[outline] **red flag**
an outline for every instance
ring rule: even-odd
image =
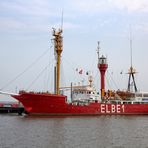
[[[79,74],[82,74],[83,70],[81,69],[79,72]]]

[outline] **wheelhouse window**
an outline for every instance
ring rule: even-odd
[[[137,97],[142,97],[142,94],[141,93],[137,93],[136,96]]]
[[[143,97],[148,97],[148,94],[143,94]]]

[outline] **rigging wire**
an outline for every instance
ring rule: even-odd
[[[116,83],[113,79],[113,78],[107,69],[107,73],[110,77],[116,88],[117,90],[119,88]]]
[[[105,78],[108,86],[108,89],[111,89],[111,85],[110,84],[109,79],[105,74]]]
[[[77,72],[76,68],[77,70],[78,68],[83,66],[79,66],[78,65],[78,64],[74,62],[72,64],[72,61],[67,59],[68,58],[64,58],[64,60],[67,64],[69,69],[70,69],[76,73],[78,74],[76,75],[74,75],[74,79],[76,80],[77,79],[79,81],[80,81],[79,78],[80,80],[81,78],[81,83],[83,83],[87,81],[88,77],[88,75],[86,79],[86,75],[88,74],[85,74],[89,71],[87,70],[85,70],[87,69],[83,67],[84,68],[80,68],[82,70],[83,70],[82,74],[79,74],[79,70]],[[97,77],[98,73],[98,70],[95,74],[95,77],[94,76],[94,74],[92,75],[94,78],[95,79]],[[90,72],[91,70],[93,73],[93,69],[92,67],[93,67],[95,66],[92,66]],[[95,65],[93,61],[93,64],[92,65]],[[73,66],[75,65],[73,64],[77,65],[77,66]],[[99,85],[97,84],[96,84],[97,86]],[[77,82],[79,83],[80,83],[80,82]]]
[[[93,58],[91,59],[93,59],[91,64],[91,68],[94,69],[96,69],[96,65],[98,64],[96,60],[97,59],[96,56],[96,51],[97,51],[96,49],[93,55]]]
[[[66,86],[66,82],[64,70],[63,64],[63,60],[61,60],[61,84],[62,86]]]
[[[54,70],[55,64],[54,63],[50,63],[52,64],[49,68],[49,73],[53,73],[50,75],[48,75],[47,82],[49,85],[49,90],[53,92],[54,91],[54,87],[55,83],[54,85],[54,79],[55,75],[54,74]],[[54,60],[54,59],[53,58],[53,60]],[[51,68],[50,69],[50,67],[51,67]]]
[[[54,88],[50,87],[54,85],[53,79],[54,80],[53,76],[54,77],[53,67],[54,69],[54,62],[52,62],[48,64],[50,65],[47,67],[46,76],[44,78],[44,83],[45,89],[43,90],[48,90],[53,91],[53,89]],[[54,58],[51,60],[54,61]]]
[[[50,50],[48,49],[46,51],[33,62],[26,68],[24,70],[11,80],[7,82],[4,86],[0,88],[0,90],[2,90],[7,87],[15,81],[26,72],[35,64]],[[50,47],[50,49],[54,46],[52,44]]]
[[[31,87],[37,80],[43,73],[44,72],[47,70],[48,66],[50,66],[51,63],[49,63],[37,76],[31,83],[28,87],[27,89],[28,91]]]
[[[100,84],[99,81],[99,71],[96,71],[96,75],[95,73],[94,78],[95,81],[93,81],[97,83],[95,83],[97,90],[100,86],[98,85]]]
[[[67,66],[66,66],[68,70],[69,68],[69,71],[72,71],[73,75],[67,75],[69,79],[71,82],[69,83],[73,82],[75,86],[78,81],[79,84],[77,85],[80,85],[80,81],[86,80],[84,79],[84,75],[83,74],[79,74],[79,72],[75,69],[78,69],[76,68],[81,66],[74,66],[74,63],[73,65],[74,61],[72,64],[72,61],[71,61],[66,58],[62,59],[64,60]],[[64,85],[68,82],[65,83],[64,81],[63,84]],[[71,76],[73,76],[73,79],[71,79]],[[84,71],[84,68],[80,68],[83,69]],[[72,81],[75,80],[75,82]],[[78,65],[77,63],[76,65]],[[65,78],[65,75],[64,76]]]
[[[50,67],[46,68],[44,76],[43,75],[44,80],[43,81],[44,85],[43,86],[44,90],[48,90],[48,80],[49,74],[48,73],[49,69],[48,71],[49,68]]]
[[[71,61],[65,58],[63,59],[67,64],[68,68],[73,71],[76,72],[76,68],[77,67],[79,67],[81,66],[78,66],[78,63],[76,67],[75,67],[73,66],[72,62],[68,62]],[[75,62],[73,62],[73,63],[74,63]],[[75,77],[76,79],[76,76]]]
[[[80,67],[80,65],[76,64],[74,61],[69,60],[66,58],[64,57],[64,59],[66,63],[70,64],[68,65],[69,67],[71,67],[71,69],[75,71],[76,67]],[[73,63],[76,65],[76,67],[73,66]],[[70,62],[71,61],[71,62]],[[73,63],[72,62],[73,62]],[[69,65],[70,65],[70,66]]]

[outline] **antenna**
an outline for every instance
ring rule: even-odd
[[[133,66],[132,63],[133,59],[132,54],[132,29],[130,24],[130,46],[131,56],[130,54],[131,58],[130,56],[131,60],[131,68]]]
[[[62,9],[61,22],[61,30],[63,30],[63,9]]]
[[[100,41],[98,41],[97,54],[98,52],[98,64],[99,62],[100,54],[99,56],[100,52],[99,54],[100,46]]]

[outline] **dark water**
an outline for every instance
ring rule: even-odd
[[[54,117],[50,118],[46,117],[26,117],[14,115],[0,115],[0,148],[148,148],[148,116],[108,116],[86,117],[66,117],[58,118]]]

